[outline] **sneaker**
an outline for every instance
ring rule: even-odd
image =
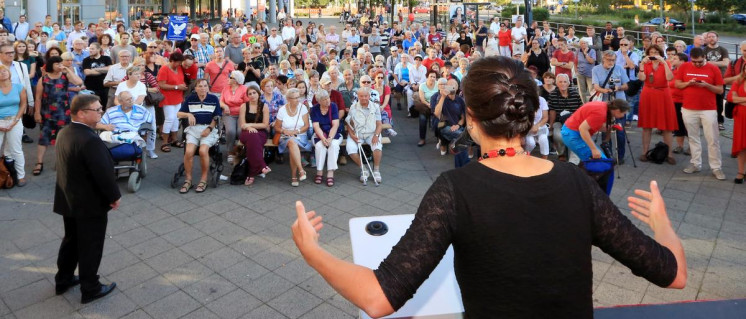
[[[148,157],[152,159],[154,159],[158,158],[158,156],[155,152],[154,150],[149,150],[147,151],[148,153]]]
[[[672,152],[676,154],[681,154],[683,151],[683,147],[678,146],[680,147],[675,147],[673,151]]]
[[[368,171],[364,171],[361,173],[360,180],[361,182],[365,182],[367,180],[369,176]]]
[[[229,154],[227,158],[227,162],[232,165],[234,162],[235,156],[231,154]]]
[[[721,180],[725,180],[726,178],[725,174],[723,173],[721,169],[713,169],[712,172],[713,175],[716,179]]]
[[[373,173],[373,177],[377,183],[381,183],[382,180],[381,175],[379,171],[374,171]]]
[[[638,121],[638,115],[633,115],[632,120],[634,121]]]
[[[390,137],[394,137],[398,134],[395,130],[391,129],[387,129],[387,132]]]
[[[725,127],[723,123],[719,123],[718,125],[718,129],[721,131],[725,130]]]
[[[690,163],[687,167],[683,169],[683,172],[689,174],[702,171],[701,170],[701,168],[696,166],[695,165]]]
[[[223,175],[222,174],[219,176],[219,180],[222,181],[227,181],[229,180],[229,176]]]
[[[440,141],[438,141],[435,147],[437,149],[435,150],[440,150]]]

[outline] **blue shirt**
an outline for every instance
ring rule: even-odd
[[[71,51],[74,57],[73,61],[75,62],[73,64],[76,69],[78,74],[80,75],[82,79],[85,79],[85,75],[83,71],[82,70],[82,63],[85,58],[91,55],[90,54],[87,50],[82,50],[81,53],[77,53],[73,50],[74,51]]]
[[[609,80],[603,88],[619,87],[629,82],[629,79],[623,69],[616,64],[613,68],[612,74]],[[609,74],[609,70],[605,69],[601,63],[592,69],[592,83],[601,86]],[[621,99],[626,99],[625,91],[616,91],[614,97],[614,98]],[[609,96],[613,93],[603,94],[603,101],[608,101],[611,97]]]
[[[616,64],[618,68],[622,68],[622,71],[625,73],[629,80],[637,80],[637,75],[634,68],[630,69],[624,69],[626,61],[620,51],[616,51]],[[640,60],[640,55],[633,51],[628,51],[627,54],[634,64],[638,67]]]
[[[11,89],[7,95],[0,91],[0,119],[5,117],[16,116],[19,110],[20,98],[21,91],[24,89],[22,85],[13,83],[11,86]]]
[[[415,42],[417,42],[415,37],[413,36],[408,40],[404,39],[402,43],[402,47],[404,52],[408,52],[409,48],[414,46]]]
[[[113,124],[117,130],[124,132],[130,131],[131,132],[138,131],[142,124],[147,123],[154,124],[154,119],[152,115],[145,107],[134,104],[129,114],[125,113],[120,105],[107,109],[101,119],[101,124]]]
[[[183,102],[179,112],[190,113],[195,117],[195,125],[209,125],[214,117],[223,115],[217,96],[208,93],[204,100],[201,101],[196,93],[193,93]]]
[[[461,116],[465,114],[465,102],[460,96],[456,95],[453,100],[448,96],[445,97],[441,113],[441,121],[443,121],[449,126],[458,124]],[[434,112],[437,105],[440,98],[440,92],[439,92],[431,96],[430,105]]]
[[[592,77],[592,70],[595,66],[595,64],[592,64],[587,61],[585,53],[579,50],[577,56],[578,63],[577,64],[578,69],[578,73],[584,76],[588,77]],[[596,51],[592,49],[589,49],[587,55],[589,57],[597,61],[598,61],[596,55]]]
[[[332,127],[332,120],[339,120],[338,109],[336,103],[332,102],[326,115],[322,115],[320,105],[318,104],[311,108],[310,115],[311,121],[314,123],[318,123],[322,131],[327,135],[330,131]],[[338,126],[335,136],[334,135],[333,139],[341,138],[340,129]],[[318,136],[314,134],[314,140],[318,142]]]

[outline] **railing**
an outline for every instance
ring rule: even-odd
[[[579,25],[567,23],[555,22],[549,22],[550,28],[556,32],[560,25],[566,28],[570,26],[574,27],[576,32],[576,36],[581,37],[581,35],[585,35],[585,30],[587,25]],[[727,49],[732,60],[736,59],[740,57],[740,43],[733,43],[725,41],[719,41],[718,44]],[[672,45],[676,40],[681,40],[687,43],[687,45],[693,43],[693,37],[682,34],[681,35],[675,34],[671,34],[660,32],[665,39],[667,44]],[[637,46],[640,46],[644,37],[651,34],[652,32],[629,30],[625,30],[625,35],[633,35]],[[602,27],[596,27],[597,33],[601,28]],[[654,32],[659,30],[656,29]]]

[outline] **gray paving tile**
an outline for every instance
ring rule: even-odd
[[[251,260],[247,259],[232,266],[226,269],[217,272],[225,279],[239,287],[246,287],[253,281],[268,273],[270,271]]]
[[[0,289],[0,293],[4,293],[30,284],[38,281],[44,278],[44,276],[38,272],[36,267],[30,265],[5,271],[0,274]]]
[[[74,312],[73,308],[65,298],[61,296],[56,296],[37,303],[33,304],[14,313],[20,318],[30,318],[39,319],[52,318],[56,319]]]
[[[206,210],[202,208],[195,208],[179,214],[175,216],[187,224],[192,225],[202,221],[216,216],[215,214]]]
[[[181,246],[204,236],[206,235],[193,227],[187,227],[164,235],[161,237],[163,238],[175,246]]]
[[[233,224],[231,223],[214,232],[210,233],[210,236],[224,244],[229,245],[239,240],[243,239],[252,234],[253,233],[237,225]]]
[[[276,246],[275,246],[262,252],[255,255],[248,256],[257,263],[270,270],[274,270],[288,263],[297,257],[296,256]]]
[[[229,267],[239,262],[246,260],[248,258],[228,247],[224,247],[205,256],[197,259],[202,263],[214,271],[219,271]]]
[[[299,318],[306,319],[349,319],[356,318],[352,316],[331,305],[327,303],[323,303],[318,306],[310,311],[306,313]]]
[[[0,294],[0,296],[10,310],[15,311],[45,300],[54,296],[54,286],[48,281],[44,279],[39,280],[16,289]]]
[[[177,248],[174,248],[165,252],[164,252],[145,260],[147,264],[159,273],[163,274],[173,269],[186,263],[194,260],[192,257]]]
[[[131,247],[156,237],[157,235],[147,228],[145,227],[138,227],[128,231],[112,236],[112,239],[124,247]]]
[[[303,290],[297,287],[294,287],[283,294],[275,298],[268,303],[271,307],[277,310],[289,318],[297,318],[306,313],[320,304],[322,300]]]
[[[268,302],[293,287],[293,284],[285,279],[271,272],[259,278],[253,280],[246,286],[240,287],[263,302]]]
[[[150,304],[143,309],[154,318],[161,318],[165,319],[172,318],[178,318],[187,314],[193,311],[201,306],[200,303],[182,291],[175,292],[177,293],[172,294],[158,302]]]
[[[139,309],[123,317],[121,318],[123,319],[151,319],[153,318],[144,311],[145,310]]]
[[[241,289],[237,289],[229,293],[206,305],[206,307],[221,318],[228,319],[240,318],[243,315],[251,311],[262,304],[262,302]]]
[[[594,292],[593,296],[594,302],[599,302],[606,305],[625,305],[638,304],[641,302],[644,295],[644,291],[640,292],[637,292],[619,287],[612,284],[602,282]]]
[[[199,258],[204,256],[218,249],[223,246],[223,244],[209,236],[205,236],[178,247],[194,258]]]
[[[287,317],[266,305],[262,305],[251,312],[241,318],[248,319],[258,318],[277,319],[286,319]]]
[[[119,290],[116,290],[105,297],[88,304],[83,308],[77,311],[86,318],[119,318],[136,310],[137,306],[131,301]]]
[[[187,224],[181,221],[175,217],[168,217],[152,223],[146,225],[146,227],[158,235],[162,235],[179,229],[187,226]]]
[[[180,318],[183,319],[219,319],[220,317],[205,307],[204,306],[197,309],[182,317]]]
[[[160,237],[155,237],[132,247],[128,248],[131,252],[137,256],[142,259],[146,259],[154,256],[161,253],[169,250],[173,248],[174,246],[164,239]]]
[[[117,283],[117,289],[126,290],[158,275],[159,274],[144,262],[138,262],[138,263],[106,276],[111,280]]]
[[[236,289],[236,286],[218,274],[213,274],[185,288],[184,291],[204,305],[209,303],[226,294]]]
[[[100,274],[107,275],[115,272],[125,268],[134,264],[140,262],[140,258],[128,251],[128,250],[123,249],[116,252],[107,255],[103,257],[99,270]]]
[[[180,289],[161,275],[145,282],[143,282],[123,291],[126,296],[139,307],[143,307],[160,300],[174,293]]]
[[[183,289],[183,288],[193,284],[204,278],[214,273],[212,270],[195,260],[191,262],[176,268],[164,274],[163,276],[172,283],[178,287]]]

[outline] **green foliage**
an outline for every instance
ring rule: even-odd
[[[549,19],[549,13],[548,9],[544,8],[534,8],[532,12],[534,21],[545,21]]]
[[[515,5],[509,4],[511,5],[504,6],[502,11],[500,15],[503,18],[510,18],[515,14],[516,10],[516,9]],[[525,14],[525,7],[524,5],[520,5],[519,10],[521,14],[521,15]]]
[[[619,10],[618,12],[621,17],[625,19],[629,19],[634,20],[635,16],[639,17],[640,22],[648,21],[660,15],[659,11],[643,10],[644,9],[635,8],[633,9]]]

